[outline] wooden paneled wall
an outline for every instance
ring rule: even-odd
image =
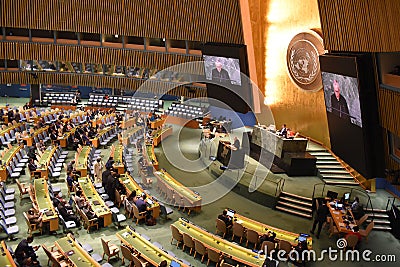
[[[35,43],[11,42],[0,42],[0,58],[5,59],[32,60],[61,61],[88,63],[128,66],[132,66],[146,68],[151,68],[161,70],[174,65],[189,62],[198,61],[202,60],[201,56],[177,54],[170,54],[154,52],[133,50],[95,47],[71,46]]]
[[[400,23],[400,0],[318,0],[319,9],[324,39],[325,49],[333,51],[350,51],[373,52],[385,52],[400,51],[400,33],[399,29]]]
[[[51,30],[108,34],[112,35],[116,34],[130,36],[210,42],[216,42],[242,44],[244,43],[239,0],[226,0],[208,1],[186,0],[76,0],[1,0],[1,9],[0,24],[7,27],[39,29]]]
[[[67,73],[41,72],[36,72],[37,78],[34,77],[27,72],[0,72],[0,79],[2,83],[19,84],[48,84],[77,85],[101,88],[115,88],[133,91],[137,90],[137,89],[161,95],[167,92],[171,95],[183,96],[191,98],[198,97],[206,97],[207,93],[206,88],[195,87],[195,90],[188,90],[185,85],[153,80],[142,81],[137,79],[122,77],[118,77],[98,75]]]
[[[378,92],[379,110],[380,114],[381,126],[400,137],[400,93],[390,90],[382,88],[379,88]]]
[[[400,92],[397,92],[379,87],[378,92],[378,96],[380,117],[381,125],[383,128],[383,134],[382,132],[385,155],[386,168],[393,169],[400,169],[400,164],[391,157],[390,155],[389,132],[390,132],[400,137],[400,112],[399,114],[400,106]]]

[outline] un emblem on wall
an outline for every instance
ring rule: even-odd
[[[287,64],[289,75],[294,83],[301,89],[309,91],[315,91],[322,88],[322,80],[320,72],[319,55],[323,54],[324,50],[321,36],[313,30],[308,32],[303,32],[296,35],[291,41],[287,50]]]

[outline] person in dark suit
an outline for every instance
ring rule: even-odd
[[[77,227],[80,227],[80,223],[81,225],[79,218],[74,214],[72,210],[68,210],[66,207],[66,203],[65,200],[61,200],[57,207],[57,208],[60,214],[66,222],[67,221],[74,221]]]
[[[14,254],[16,259],[17,259],[17,262],[23,266],[25,266],[23,264],[25,260],[30,258],[31,260],[37,264],[38,264],[37,258],[38,260],[38,258],[35,252],[36,251],[41,247],[39,246],[35,246],[33,247],[30,245],[33,241],[33,236],[29,236],[25,239],[24,239],[20,242],[15,250]]]
[[[147,211],[147,204],[145,200],[146,200],[146,194],[143,193],[136,201],[135,204],[137,207],[140,213],[141,212]]]
[[[225,222],[226,227],[231,227],[233,223],[231,217],[227,215],[227,211],[225,210],[223,210],[223,213],[218,216],[218,220],[219,219]]]
[[[331,105],[332,113],[338,116],[339,117],[344,119],[350,122],[350,116],[348,107],[346,99],[340,93],[341,88],[337,80],[333,80],[333,86],[334,92],[331,96]]]
[[[323,202],[321,206],[317,210],[313,225],[313,226],[310,232],[313,234],[317,224],[318,224],[318,227],[316,237],[318,239],[320,235],[321,230],[323,223],[325,223],[327,221],[327,217],[329,213],[329,209],[327,206],[326,202]]]
[[[286,124],[283,124],[281,130],[280,129],[279,133],[282,137],[286,138],[288,133],[288,128],[287,130]]]
[[[212,71],[212,80],[218,83],[223,84],[230,84],[231,80],[230,79],[229,73],[224,69],[222,67],[223,65],[221,61],[219,60],[218,59],[215,63],[215,67]]]
[[[234,140],[233,146],[237,148],[235,149],[240,149],[240,141],[239,140],[235,135]]]

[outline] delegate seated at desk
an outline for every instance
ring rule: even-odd
[[[234,137],[234,141],[233,145],[236,149],[240,149],[240,142],[238,138],[239,137]]]
[[[283,137],[286,138],[287,138],[288,128],[287,130],[286,124],[283,124],[281,130],[278,131],[278,134]]]

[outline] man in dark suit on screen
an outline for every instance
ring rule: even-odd
[[[215,67],[212,71],[212,80],[218,83],[223,84],[230,84],[231,80],[230,79],[229,73],[224,69],[222,67],[223,65],[221,61],[219,60],[218,59],[215,63]]]
[[[348,107],[346,99],[340,94],[340,86],[337,80],[333,80],[333,84],[334,94],[331,95],[331,105],[332,113],[339,117],[349,121],[350,123],[350,116]]]

